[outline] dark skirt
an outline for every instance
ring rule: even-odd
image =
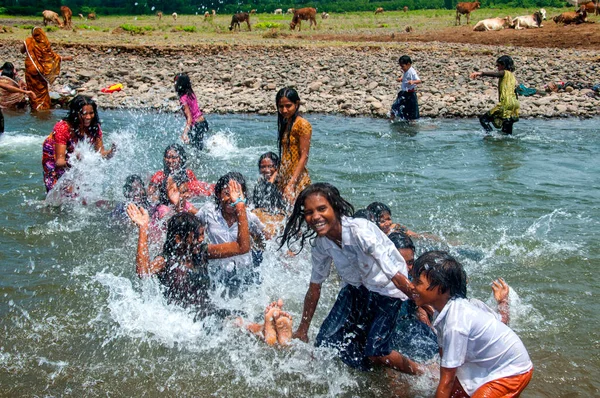
[[[373,367],[369,357],[378,357],[388,355],[392,352],[391,341],[396,323],[398,314],[402,306],[402,300],[385,296],[370,291],[363,286],[357,287],[347,285],[341,290],[333,307],[321,327],[315,343],[316,347],[328,347],[337,349],[341,360],[348,365],[354,368],[366,371]]]
[[[195,123],[190,133],[190,142],[196,149],[201,150],[204,148],[204,142],[205,134],[208,132],[209,128],[208,122],[205,118],[203,121]]]
[[[406,301],[399,314],[393,336],[391,340],[391,347],[405,356],[417,362],[425,362],[434,358],[439,352],[439,348],[436,335],[432,329],[427,325],[419,320],[416,315],[417,308],[413,301]]]
[[[397,98],[393,104],[391,110],[391,112],[394,117],[406,120],[414,120],[419,119],[419,112],[418,101],[416,92],[399,91]]]

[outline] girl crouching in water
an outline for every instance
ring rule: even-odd
[[[499,103],[491,110],[479,117],[480,122],[487,133],[492,131],[491,123],[497,128],[501,128],[502,133],[507,134],[512,134],[513,128],[513,124],[519,120],[519,111],[520,105],[515,92],[517,85],[517,81],[514,75],[515,68],[513,60],[510,56],[504,55],[497,59],[496,64],[498,71],[472,72],[469,78],[474,79],[478,77],[495,77],[499,78],[498,86],[499,98]]]
[[[139,227],[139,234],[136,261],[136,272],[140,278],[156,275],[165,288],[164,292],[169,301],[175,302],[185,307],[192,306],[198,307],[199,316],[205,316],[216,312],[209,300],[208,293],[210,286],[208,271],[208,259],[226,258],[247,253],[250,249],[250,238],[245,204],[241,186],[236,180],[230,180],[228,188],[232,199],[234,211],[238,226],[237,233],[237,241],[218,244],[207,244],[204,240],[204,227],[200,220],[191,213],[184,212],[174,215],[168,222],[167,237],[162,253],[150,261],[148,246],[148,233],[150,218],[147,210],[134,204],[128,205],[127,212],[132,221]]]
[[[185,73],[179,73],[175,78],[175,89],[179,98],[182,110],[186,118],[186,123],[181,138],[184,143],[190,143],[199,150],[204,149],[204,137],[209,128],[208,123],[204,117],[201,109],[199,108],[197,98],[192,88],[189,76]]]
[[[341,360],[350,366],[363,370],[369,370],[374,365],[384,365],[409,374],[419,374],[423,372],[423,368],[391,348],[393,334],[399,311],[411,292],[411,285],[407,277],[407,265],[395,246],[375,224],[365,219],[352,218],[354,207],[343,198],[335,187],[326,183],[318,183],[309,186],[299,194],[283,234],[281,246],[299,241],[301,251],[306,240],[312,238],[312,272],[309,286],[304,302],[303,313],[300,324],[293,336],[307,342],[309,327],[318,304],[321,291],[321,284],[328,278],[333,262],[344,284],[332,309],[323,323],[316,339],[316,345],[337,349]]]

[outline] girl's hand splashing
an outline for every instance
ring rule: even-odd
[[[232,201],[232,205],[234,205],[238,203],[242,203],[245,199],[243,193],[241,185],[236,181],[232,179],[228,183],[230,196]]]
[[[133,223],[137,225],[140,229],[147,228],[149,224],[150,220],[149,214],[147,210],[142,207],[139,207],[132,203],[127,206],[126,212]]]

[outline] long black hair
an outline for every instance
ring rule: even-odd
[[[200,220],[194,215],[188,212],[181,212],[171,217],[168,222],[166,240],[163,246],[163,251],[162,256],[167,260],[173,257],[182,255],[191,257],[193,253],[181,253],[180,248],[181,243],[177,243],[177,235],[181,241],[187,240],[188,236],[193,233],[194,242],[200,237],[200,228],[203,226]]]
[[[8,77],[14,80],[15,78],[15,69],[14,65],[10,62],[5,62],[1,68],[2,70],[0,75]]]
[[[298,196],[296,200],[291,214],[288,219],[281,237],[280,249],[287,243],[288,249],[294,243],[300,240],[300,247],[298,253],[303,249],[305,241],[315,236],[316,232],[308,227],[303,230],[303,227],[306,222],[304,215],[304,205],[305,201],[309,196],[317,194],[325,197],[333,209],[337,219],[340,220],[342,216],[352,216],[354,213],[354,207],[340,195],[339,190],[334,186],[328,183],[315,183],[305,188]]]
[[[196,97],[194,92],[192,88],[191,81],[189,77],[186,73],[178,73],[175,78],[175,90],[179,97],[183,96],[183,95],[187,94],[191,96]]]
[[[260,156],[258,162],[258,167],[260,171],[260,169],[261,164],[262,160],[267,159],[273,160],[272,161],[274,165],[276,169],[277,168],[278,168],[280,163],[280,159],[278,155],[273,152],[270,151],[265,153]]]
[[[71,128],[73,128],[75,133],[79,138],[84,134],[79,131],[81,123],[80,122],[81,113],[84,106],[91,105],[94,113],[89,129],[89,135],[93,138],[97,138],[100,130],[100,123],[97,106],[96,102],[91,97],[82,95],[76,95],[69,103],[69,110],[67,116],[63,120],[67,122]]]
[[[467,276],[462,265],[448,253],[444,251],[429,251],[418,257],[414,264],[412,271],[413,281],[418,281],[421,274],[425,273],[429,283],[427,290],[432,290],[438,287],[441,294],[449,292],[450,298],[458,297],[463,298],[467,298]]]
[[[279,158],[281,158],[282,152],[282,147],[283,141],[285,136],[289,134],[296,119],[299,113],[300,98],[297,92],[294,88],[288,87],[280,89],[276,95],[276,105],[278,113],[278,140]],[[294,115],[289,119],[291,120],[286,121],[279,111],[279,102],[282,98],[286,98],[293,103],[296,104],[296,109]]]
[[[185,149],[181,144],[174,143],[168,146],[165,150],[163,156],[163,171],[165,175],[165,180],[169,175],[176,174],[186,174],[186,167],[187,157]],[[177,152],[180,159],[180,169],[175,171],[174,173],[171,173],[166,161],[164,160],[170,150]]]
[[[373,202],[367,206],[367,210],[368,210],[372,212],[375,218],[377,224],[379,224],[380,217],[385,213],[388,213],[391,217],[392,213],[391,210],[388,206],[383,203],[379,202]]]
[[[217,209],[221,209],[220,195],[223,190],[228,187],[230,181],[233,180],[239,183],[241,187],[244,198],[247,198],[247,192],[246,181],[244,177],[241,173],[237,172],[228,172],[228,173],[219,178],[219,179],[215,185],[214,192],[214,197]]]
[[[504,56],[500,56],[497,60],[496,63],[501,65],[505,68],[504,69],[514,73],[515,69],[514,62],[511,57],[507,55],[502,55]]]

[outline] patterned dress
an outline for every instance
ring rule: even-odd
[[[519,111],[520,105],[515,93],[515,89],[517,85],[516,79],[513,73],[505,69],[504,75],[499,81],[498,87],[499,93],[499,102],[493,109],[489,111],[489,114],[492,118],[492,122],[496,128],[501,128],[504,120],[510,120],[517,121],[519,118]]]
[[[68,168],[69,156],[74,150],[75,145],[79,142],[79,138],[74,133],[70,125],[65,121],[61,119],[54,127],[53,131],[45,140],[43,144],[42,162],[44,183],[46,188],[47,193],[54,187],[58,180],[65,172]],[[67,167],[56,167],[55,151],[56,145],[66,145],[66,155]],[[86,136],[91,144],[95,146],[97,140],[102,138],[102,131],[99,125],[96,136]]]
[[[300,159],[300,138],[305,137],[310,140],[312,133],[312,125],[302,117],[297,117],[291,130],[282,140],[282,148],[281,159],[276,184],[283,193],[292,178]],[[294,195],[294,200],[304,188],[311,184],[311,180],[306,166],[299,176]]]

